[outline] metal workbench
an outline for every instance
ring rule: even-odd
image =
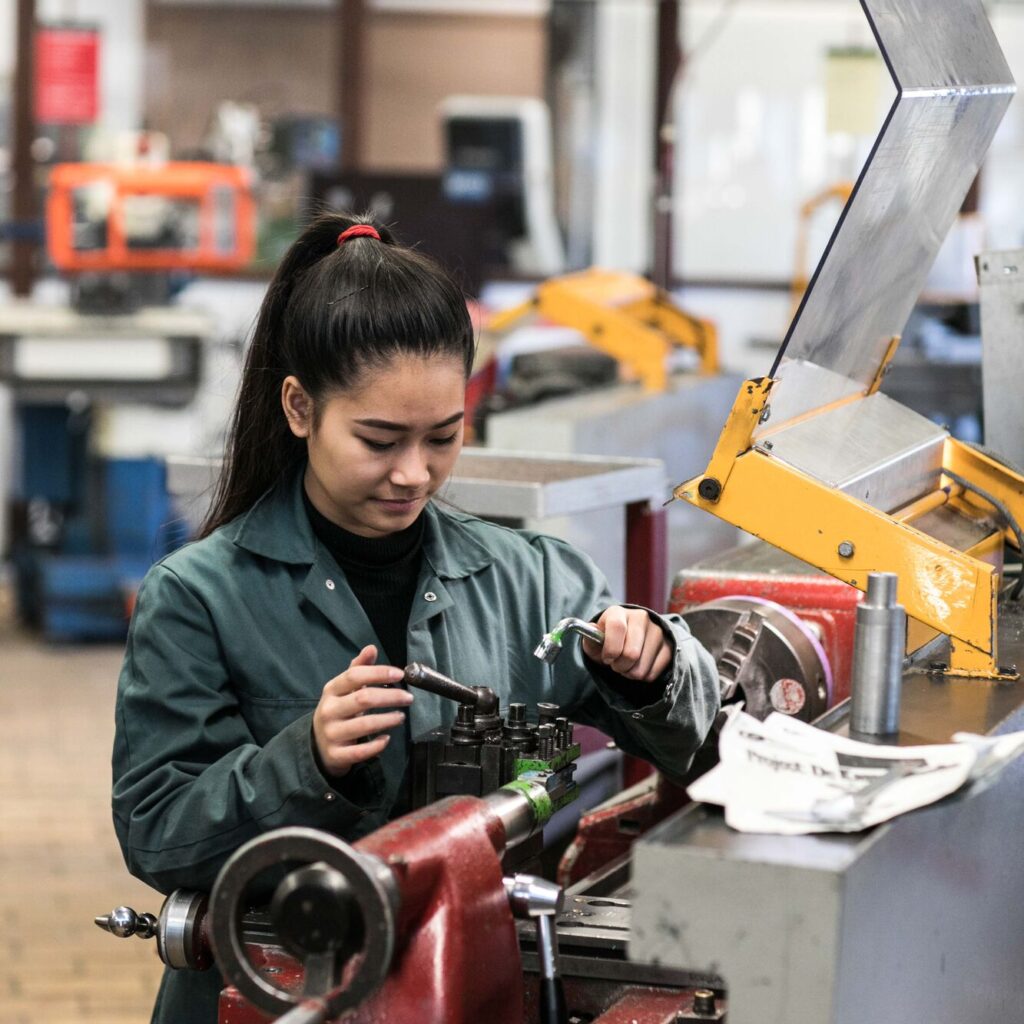
[[[1018,855],[1024,830],[1024,759],[1017,760],[985,791],[954,796],[859,834],[791,836],[741,834],[728,828],[719,809],[700,804],[687,808],[638,841],[633,858],[633,935],[630,958],[717,975],[727,988],[730,1024],[1004,1024],[1024,1019],[1024,872]],[[996,733],[1024,729],[1024,685],[948,677],[912,670],[904,677],[899,745],[949,741],[954,731]],[[1007,604],[1000,617],[1000,646],[1006,659],[1024,665],[1024,608]],[[841,707],[831,728],[847,731]]]

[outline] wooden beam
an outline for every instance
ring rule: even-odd
[[[10,278],[13,293],[17,296],[27,296],[31,291],[34,278],[34,259],[36,244],[26,237],[29,226],[37,215],[33,162],[31,148],[35,133],[34,116],[34,70],[35,0],[18,0],[16,12],[16,59],[13,86],[13,135],[12,160],[13,188],[11,218],[14,230],[11,252]]]
[[[364,103],[366,12],[365,0],[338,0],[338,57],[339,117],[341,144],[340,170],[343,174],[362,171],[364,160]]]

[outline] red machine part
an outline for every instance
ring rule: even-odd
[[[623,792],[613,803],[607,803],[583,815],[575,837],[563,855],[558,868],[558,883],[566,888],[594,873],[627,853],[634,840],[669,814],[683,806],[689,799],[683,789],[659,775],[642,781]],[[635,760],[652,772],[653,768],[647,762]]]
[[[664,991],[636,989],[627,993],[610,1008],[594,1020],[592,1024],[680,1024],[684,1021],[693,1020],[715,1021],[724,1019],[724,1006],[716,1003],[715,1008],[707,1012],[694,1011],[694,990],[672,993]]]
[[[820,642],[830,662],[833,676],[833,703],[837,703],[849,696],[856,608],[863,596],[856,588],[824,574],[732,574],[714,570],[694,568],[681,571],[676,577],[669,602],[669,611],[681,614],[698,605],[728,597],[747,595],[770,600],[788,609],[807,622],[814,623],[820,630]]]
[[[345,1016],[346,1024],[406,1024],[416,1021],[450,1024],[523,1024],[523,977],[514,922],[502,882],[501,855],[505,847],[504,825],[484,801],[470,797],[453,797],[416,811],[381,828],[355,844],[360,851],[377,856],[392,869],[400,897],[396,949],[387,981],[365,1004]],[[302,964],[276,947],[248,946],[250,961],[278,987],[297,990],[302,980]],[[226,988],[220,997],[219,1024],[263,1024],[268,1018],[245,1001],[234,988]]]
[[[278,946],[249,943],[246,947],[249,958],[255,969],[272,979],[274,984],[287,991],[299,992],[305,975],[301,963]],[[218,1009],[218,1024],[263,1024],[272,1019],[259,1011],[244,999],[234,987],[227,987],[221,991]]]

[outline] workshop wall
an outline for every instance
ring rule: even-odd
[[[147,123],[169,135],[173,154],[196,149],[202,144],[217,103],[227,100],[258,105],[266,118],[287,114],[334,114],[337,109],[334,41],[336,17],[330,10],[264,8],[251,12],[234,9],[161,4],[147,10],[145,109]]]
[[[453,94],[503,95],[527,97],[544,97],[546,50],[546,26],[543,17],[461,17],[454,15],[408,15],[380,13],[370,18],[368,36],[366,137],[366,169],[423,171],[440,169],[443,157],[437,110],[442,99]]]
[[[334,115],[338,104],[337,14],[331,10],[262,8],[250,14],[234,9],[160,3],[147,11],[147,49],[146,120],[169,134],[174,152],[196,148],[202,141],[216,102],[227,99],[257,104],[264,118],[287,114]],[[366,105],[365,170],[439,170],[443,159],[436,107],[444,97],[456,93],[538,96],[543,95],[546,36],[544,17],[468,16],[370,12],[367,18],[364,93]]]

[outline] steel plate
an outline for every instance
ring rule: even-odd
[[[780,379],[772,404],[783,398],[788,415],[800,415],[821,408],[837,395],[822,393],[811,378],[790,371],[808,361],[848,381],[847,394],[865,390],[875,378],[892,338],[901,334],[933,262],[955,218],[1016,88],[980,0],[862,0],[862,5],[897,88],[897,96],[773,365],[772,374]]]
[[[1024,345],[1024,248],[1008,251],[983,253],[977,258],[982,330],[982,368],[985,444],[1013,464],[1024,465],[1024,404],[1021,400]]]

